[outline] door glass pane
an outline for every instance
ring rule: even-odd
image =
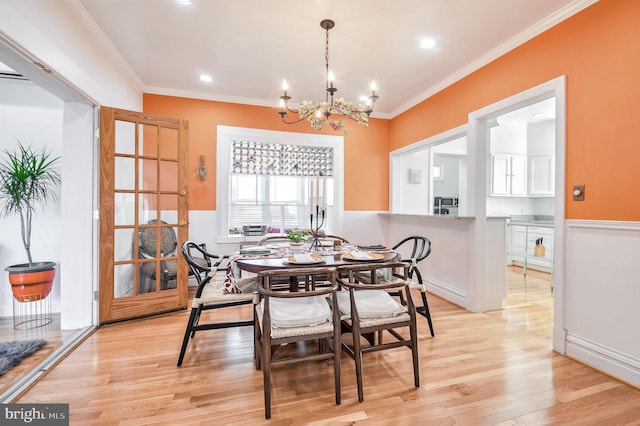
[[[165,159],[169,159],[178,160],[178,130],[170,128],[160,128],[160,157]]]
[[[157,274],[159,262],[151,261],[153,262],[147,262],[140,264],[139,275],[139,284],[138,293],[140,294],[154,292],[156,291],[156,280],[155,278]]]
[[[131,190],[135,189],[135,159],[130,158],[115,156],[115,167],[114,186],[115,190]]]
[[[114,298],[126,297],[134,295],[134,278],[135,266],[131,264],[114,265]]]
[[[135,195],[132,193],[120,193],[116,192],[114,195],[115,198],[114,203],[114,223],[116,226],[129,225],[134,225],[135,213]]]
[[[151,220],[157,219],[157,194],[139,194],[139,202],[138,213],[139,211],[138,222],[140,224],[147,224]]]
[[[158,249],[156,241],[157,227],[148,227],[144,228],[140,228],[139,231],[138,243],[139,247],[138,253],[139,259],[153,259],[157,257]]]
[[[160,198],[160,208],[161,220],[167,223],[177,223],[178,195],[174,194],[163,194],[159,196]]]
[[[131,122],[121,121],[115,121],[115,154],[124,154],[135,155],[135,123]]]
[[[178,163],[173,161],[160,161],[160,184],[159,191],[169,191],[178,192]]]
[[[125,229],[118,229],[114,230],[114,262],[131,260],[135,257],[133,255],[134,239],[134,232],[133,228],[129,228]]]
[[[153,191],[157,191],[157,160],[141,159],[139,161],[139,173],[140,175],[139,190]]]
[[[139,147],[139,155],[141,156],[152,157],[157,158],[158,150],[158,126],[145,124],[140,124]]]

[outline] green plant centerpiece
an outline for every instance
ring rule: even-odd
[[[295,244],[301,243],[305,240],[308,235],[307,231],[296,229],[291,229],[287,231],[286,236],[292,243],[297,243]]]
[[[20,216],[22,242],[27,256],[28,263],[9,266],[5,268],[9,273],[9,277],[15,297],[20,301],[31,301],[43,299],[49,294],[55,275],[55,262],[33,262],[31,251],[31,236],[33,216],[50,201],[56,199],[56,188],[61,182],[61,176],[56,167],[60,157],[55,157],[45,150],[35,150],[20,143],[15,151],[4,150],[0,159],[0,215],[5,217],[16,215]]]

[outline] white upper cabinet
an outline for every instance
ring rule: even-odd
[[[523,122],[505,122],[490,128],[491,178],[491,196],[516,196],[549,197],[554,195],[554,161],[555,139],[555,123],[552,119],[544,122],[527,123]]]
[[[554,196],[554,165],[553,156],[549,155],[539,155],[537,156],[530,156],[528,160],[529,164],[529,195],[536,196]]]
[[[527,194],[527,157],[522,155],[492,155],[492,180],[491,195],[522,196]]]

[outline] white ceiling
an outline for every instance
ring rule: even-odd
[[[67,0],[95,33],[102,34],[107,49],[120,59],[131,78],[146,92],[278,107],[282,77],[287,79],[293,104],[306,100],[324,100],[324,31],[318,23],[326,17],[337,23],[330,33],[330,67],[336,75],[337,95],[353,101],[366,94],[371,80],[377,81],[379,98],[374,116],[391,118],[493,59],[592,3],[593,0],[215,0],[192,0],[192,4],[181,4],[175,0]],[[420,40],[428,35],[439,43],[432,51],[419,48]],[[210,74],[214,82],[204,83],[199,80],[200,73]]]

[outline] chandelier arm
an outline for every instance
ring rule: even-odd
[[[312,115],[312,113],[311,112],[304,115],[300,115],[298,119],[291,121],[286,121],[285,118],[286,114],[280,114],[281,116],[282,122],[286,124],[295,124],[308,119],[308,117]],[[298,111],[292,111],[290,112],[298,113]]]

